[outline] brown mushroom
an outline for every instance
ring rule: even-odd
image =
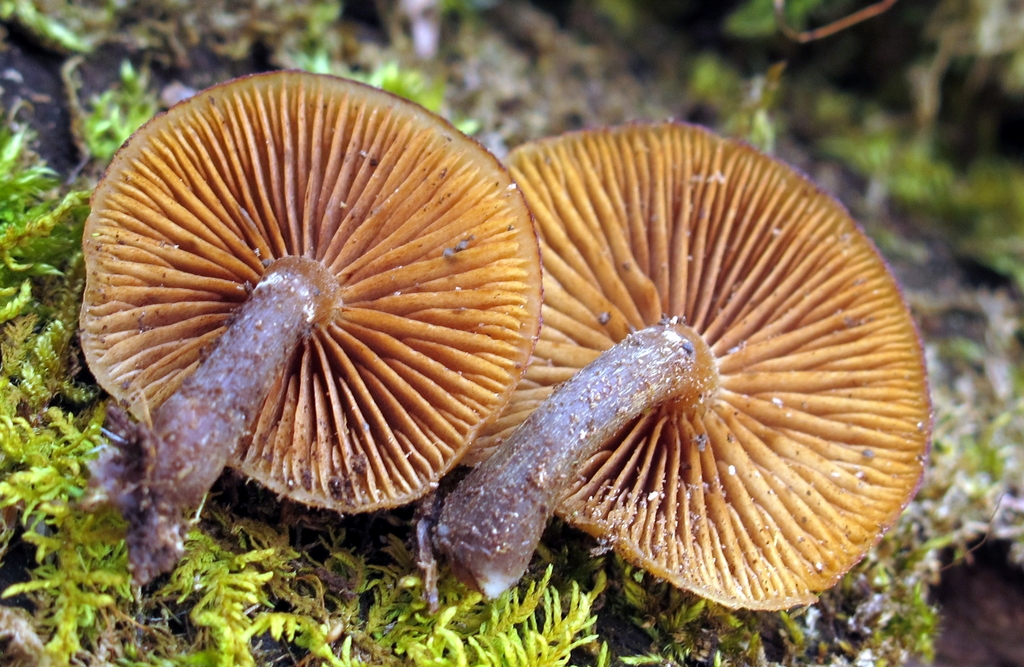
[[[134,577],[141,582],[174,565],[181,551],[181,509],[197,504],[227,464],[288,498],[346,513],[401,505],[425,493],[460,459],[479,430],[504,405],[524,369],[539,328],[540,274],[536,233],[522,197],[497,159],[442,120],[411,102],[345,79],[281,71],[238,79],[202,92],[146,124],[116,155],[94,196],[84,238],[88,278],[81,320],[82,347],[98,382],[142,421],[136,425],[112,413],[115,445],[95,468],[96,486],[128,515]]]
[[[681,587],[731,607],[778,609],[811,602],[852,567],[895,521],[920,484],[930,439],[930,406],[921,347],[915,326],[883,261],[840,204],[793,170],[741,143],[719,138],[697,127],[671,123],[576,133],[523,146],[509,157],[511,169],[534,213],[542,240],[545,299],[541,337],[527,372],[502,415],[478,443],[485,460],[446,501],[434,538],[461,578],[492,596],[522,576],[551,509],[645,569]]]

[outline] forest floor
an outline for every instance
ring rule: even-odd
[[[925,601],[939,610],[939,628],[934,645],[935,665],[1024,667],[1024,452],[1021,403],[1014,378],[1021,362],[1021,290],[1012,281],[962,257],[945,229],[927,222],[927,215],[879,200],[872,180],[816,149],[800,119],[798,84],[774,101],[762,101],[745,88],[731,100],[694,92],[694,61],[716,47],[727,61],[730,45],[716,38],[710,18],[685,31],[654,23],[625,34],[581,3],[555,3],[559,16],[524,2],[504,2],[486,11],[445,17],[441,23],[438,55],[417,56],[408,34],[412,20],[389,3],[347,2],[343,19],[310,31],[307,22],[267,26],[275,17],[257,17],[233,34],[211,22],[177,22],[157,16],[167,30],[119,24],[123,39],[106,35],[81,56],[47,42],[17,21],[7,23],[0,47],[0,107],[35,131],[34,149],[70,188],[90,189],[106,164],[87,144],[81,122],[105,91],[126,85],[121,63],[131,61],[158,109],[183,94],[241,74],[282,67],[307,66],[310,55],[304,40],[319,39],[328,67],[366,74],[395,63],[400,71],[417,73],[420,89],[443,81],[440,111],[456,122],[471,121],[477,139],[500,157],[519,143],[576,129],[618,124],[637,119],[684,119],[750,138],[753,124],[740,122],[745,114],[789,121],[777,124],[770,139],[774,154],[801,169],[846,204],[877,242],[903,286],[925,342],[936,403],[937,462],[918,499],[907,512],[905,535],[894,549],[911,552],[923,542],[931,545],[916,556],[911,581],[926,584]],[[622,613],[598,620],[598,631],[611,642],[613,655],[650,653],[649,637]],[[33,561],[32,548],[13,546],[0,570],[0,586],[23,580]],[[804,77],[814,56],[789,45],[798,77]],[[880,612],[867,620],[867,629],[890,618]],[[852,648],[849,665],[865,657]],[[977,462],[987,456],[998,458],[998,465]]]

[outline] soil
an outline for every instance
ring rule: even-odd
[[[1024,572],[1007,565],[1005,544],[983,545],[973,554],[970,561],[954,565],[945,571],[935,593],[943,611],[935,665],[952,667],[958,665],[1014,667],[1024,665]]]

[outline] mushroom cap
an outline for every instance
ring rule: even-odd
[[[680,587],[732,607],[778,609],[811,602],[854,565],[896,519],[919,486],[929,446],[931,417],[924,363],[916,327],[882,258],[839,203],[792,169],[746,145],[685,124],[667,123],[582,132],[524,145],[509,155],[509,165],[533,212],[542,241],[545,298],[541,336],[530,365],[504,413],[479,440],[473,458],[483,458],[559,385],[629,332],[678,315],[705,339],[717,359],[720,388],[706,410],[696,411],[674,403],[653,407],[585,462],[557,511],[570,523],[609,543],[629,560]]]
[[[461,457],[484,423],[498,413],[521,376],[538,334],[541,291],[537,234],[521,195],[500,163],[478,144],[420,106],[368,86],[338,78],[297,72],[276,72],[237,79],[206,90],[146,123],[116,155],[94,195],[84,234],[87,280],[81,320],[82,348],[96,380],[141,419],[176,390],[227,326],[271,260],[292,254],[321,260],[337,278],[342,305],[330,324],[315,329],[270,391],[253,431],[229,461],[229,465],[296,501],[343,511],[363,511],[406,503],[428,491]]]

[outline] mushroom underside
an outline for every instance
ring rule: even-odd
[[[719,389],[705,411],[681,410],[677,402],[652,406],[586,458],[561,497],[556,513],[620,551],[626,558],[674,584],[733,607],[777,609],[814,601],[816,592],[832,586],[892,525],[919,485],[929,445],[930,409],[922,354],[916,329],[895,283],[878,253],[840,205],[796,172],[749,147],[683,124],[667,123],[577,133],[525,145],[510,154],[509,164],[536,218],[542,241],[545,298],[541,336],[527,372],[502,415],[485,430],[471,458],[485,460],[561,384],[632,332],[654,324],[666,316],[677,317],[695,330],[715,355]]]
[[[273,265],[291,257],[313,262],[331,276],[337,292],[330,318],[315,323],[274,374],[265,398],[246,397],[258,410],[237,446],[228,443],[227,464],[294,500],[348,513],[406,504],[432,489],[438,478],[458,462],[481,427],[496,415],[523,373],[539,329],[540,277],[536,232],[521,195],[498,160],[438,117],[405,100],[349,80],[297,72],[278,72],[241,78],[206,90],[149,122],[118,152],[94,195],[84,235],[87,281],[81,320],[82,346],[91,370],[104,388],[144,423],[200,368]],[[271,342],[239,354],[240,363],[261,363]]]

